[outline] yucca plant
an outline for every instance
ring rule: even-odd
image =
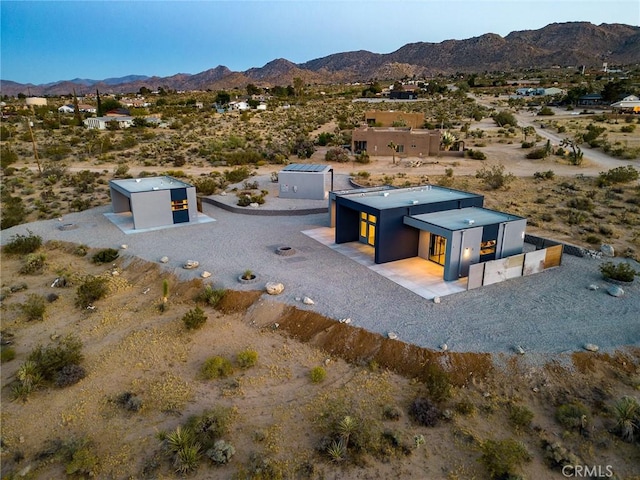
[[[344,442],[345,449],[347,449],[350,437],[357,429],[358,425],[357,421],[354,417],[350,416],[346,416],[338,423],[337,430]]]
[[[347,450],[346,445],[343,438],[341,438],[337,441],[333,440],[327,448],[327,453],[333,462],[340,462],[345,459]]]
[[[181,450],[188,446],[194,444],[195,440],[195,435],[191,429],[185,428],[178,426],[175,430],[165,435],[164,438],[165,443],[169,451],[176,454]]]
[[[180,474],[186,474],[194,471],[197,469],[201,455],[201,446],[197,443],[196,443],[182,447],[176,454],[174,460],[175,471]]]
[[[623,396],[614,406],[614,414],[616,421],[616,428],[623,440],[630,442],[634,441],[636,432],[640,429],[640,404],[637,399],[629,396]]]

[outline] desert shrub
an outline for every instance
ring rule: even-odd
[[[577,197],[575,198],[571,198],[567,203],[568,207],[583,211],[593,211],[594,207],[593,202],[589,198],[581,197]]]
[[[500,127],[504,127],[509,126],[517,127],[517,121],[515,117],[512,113],[506,111],[502,111],[493,115],[492,118],[496,124]]]
[[[250,169],[246,166],[240,166],[231,170],[227,170],[224,172],[224,176],[227,181],[231,183],[237,183],[241,182],[249,177],[251,173]]]
[[[635,131],[636,125],[630,124],[632,125],[625,125],[620,128],[621,132],[626,133],[632,133]]]
[[[525,406],[516,405],[512,405],[509,409],[509,420],[511,424],[517,428],[525,428],[529,427],[534,416],[533,412]]]
[[[56,373],[55,380],[55,386],[59,388],[63,388],[74,384],[78,382],[86,376],[86,370],[81,365],[73,364],[69,364],[64,366],[61,370]]]
[[[213,289],[209,284],[197,295],[196,300],[197,302],[205,304],[212,307],[216,307],[220,301],[225,297],[226,291],[225,289]]]
[[[542,108],[541,108],[539,112],[536,114],[539,116],[550,116],[555,115],[555,113],[550,107],[546,106]]]
[[[27,210],[21,197],[9,195],[9,189],[3,188],[0,192],[0,199],[2,203],[2,208],[0,211],[0,229],[5,229],[24,223],[26,220],[27,214]],[[7,174],[7,170],[5,170],[5,175]]]
[[[563,427],[571,429],[584,429],[590,421],[590,413],[587,407],[579,401],[561,405],[556,409],[556,419]]]
[[[75,305],[80,308],[86,308],[92,305],[96,301],[105,297],[108,292],[108,280],[104,277],[100,277],[88,276],[83,282],[82,284],[77,287]]]
[[[0,346],[0,363],[5,363],[15,359],[16,353],[14,348],[10,346],[5,345],[1,345],[3,346]]]
[[[600,270],[602,274],[603,278],[626,282],[630,282],[634,280],[634,276],[638,274],[629,263],[625,262],[621,262],[617,264],[610,262],[605,262],[600,266]]]
[[[550,180],[554,178],[556,174],[551,170],[547,170],[549,171],[541,172],[535,172],[533,176],[535,179],[546,180]]]
[[[471,416],[475,414],[476,408],[473,402],[467,400],[463,400],[456,403],[454,407],[455,411],[460,414],[466,416]]]
[[[70,365],[78,365],[83,361],[82,348],[82,343],[80,339],[72,335],[68,335],[56,344],[45,347],[39,345],[27,356],[27,361],[33,362],[37,371],[44,380],[53,382],[56,378],[57,374]]]
[[[485,468],[489,474],[491,479],[504,479],[513,478],[516,469],[525,462],[530,461],[531,457],[525,446],[520,442],[510,439],[503,440],[487,440],[481,443],[480,448],[482,455],[478,460]]]
[[[524,149],[529,148],[533,148],[531,147],[535,146],[535,142],[522,142],[521,147],[522,148]]]
[[[216,405],[214,408],[206,410],[200,415],[191,416],[187,421],[185,427],[194,433],[195,439],[202,447],[204,451],[214,447],[216,441],[229,432],[232,423],[235,417],[235,409]]]
[[[600,225],[598,229],[601,234],[606,236],[610,236],[613,235],[614,231],[612,227],[607,225]]]
[[[196,306],[195,308],[188,311],[182,318],[182,320],[185,325],[187,329],[192,330],[197,329],[203,326],[207,319],[207,317],[204,312],[201,308]]]
[[[310,372],[310,378],[313,384],[314,383],[321,383],[326,377],[326,371],[323,367],[319,366],[312,368]]]
[[[527,153],[525,157],[528,159],[545,159],[548,153],[547,149],[543,147],[544,148],[539,148]]]
[[[628,396],[624,396],[616,402],[613,408],[614,419],[616,420],[615,430],[621,437],[625,441],[632,442],[637,438],[636,434],[640,433],[640,403],[636,398]]]
[[[200,376],[206,380],[210,380],[222,377],[227,377],[233,373],[233,368],[231,363],[228,359],[218,356],[207,358],[200,369]]]
[[[22,304],[20,306],[22,312],[25,316],[28,321],[32,321],[36,320],[40,321],[44,319],[46,308],[46,299],[42,295],[34,294],[28,294],[26,301]]]
[[[112,248],[109,248],[101,250],[92,256],[92,262],[99,264],[110,263],[118,258],[119,254],[117,250]]]
[[[21,254],[26,255],[35,252],[42,244],[42,237],[35,235],[30,231],[28,231],[28,235],[17,234],[11,237],[8,243],[3,247],[6,254]]]
[[[37,274],[42,272],[46,264],[46,255],[43,253],[31,253],[26,255],[20,268],[19,273],[26,275],[32,275]]]
[[[553,221],[554,218],[553,215],[552,215],[548,213],[544,213],[541,215],[541,219],[546,222],[550,222]]]
[[[325,161],[332,162],[345,163],[349,161],[349,156],[346,150],[342,148],[331,148],[326,152],[325,157]]]
[[[465,152],[466,156],[475,160],[485,160],[487,155],[483,152],[479,150],[470,149]]]
[[[238,353],[236,360],[239,366],[244,369],[254,366],[257,362],[258,354],[255,350],[248,349]]]
[[[95,477],[99,470],[99,459],[96,454],[94,446],[92,441],[86,438],[72,439],[62,443],[58,455],[59,459],[64,463],[66,474],[78,478],[90,478]]]
[[[611,169],[606,172],[601,172],[596,180],[596,184],[600,187],[602,187],[618,183],[626,183],[638,180],[640,173],[633,166],[630,165],[626,166],[622,166]]]
[[[73,254],[80,257],[83,257],[87,255],[88,251],[89,250],[87,246],[83,245],[79,245],[73,250]]]
[[[418,424],[430,427],[436,426],[440,418],[441,413],[439,409],[430,399],[423,397],[418,397],[411,402],[409,409],[409,414]]]
[[[451,383],[449,374],[446,372],[439,366],[435,364],[429,364],[425,367],[425,371],[423,375],[423,380],[429,396],[434,402],[439,403],[443,402],[451,397]]]
[[[570,210],[566,212],[566,220],[567,224],[572,225],[581,225],[587,218],[586,213],[574,210]]]
[[[601,239],[596,235],[590,234],[585,239],[586,242],[592,245],[595,245],[601,243]]]
[[[214,444],[212,448],[208,449],[205,454],[209,458],[216,464],[225,464],[229,462],[231,458],[235,453],[235,449],[232,444],[228,443],[223,440],[217,440]]]
[[[498,189],[504,187],[509,183],[515,179],[512,173],[504,174],[504,165],[492,165],[490,168],[484,167],[476,172],[476,178],[482,179],[485,185],[492,190]]]
[[[120,394],[116,397],[115,402],[116,404],[127,411],[136,412],[140,411],[143,405],[142,400],[137,396],[131,392],[126,391]]]
[[[367,152],[360,152],[354,156],[354,160],[356,163],[363,164],[369,164],[370,162],[370,157]]]
[[[196,179],[193,183],[196,188],[197,193],[203,195],[207,196],[215,194],[219,187],[218,181],[212,177],[203,177]]]
[[[389,420],[396,421],[400,419],[402,415],[401,416],[401,411],[394,405],[385,405],[383,408],[383,417],[385,420]]]

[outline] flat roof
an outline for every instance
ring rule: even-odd
[[[432,225],[448,230],[453,231],[462,230],[482,226],[490,225],[524,219],[522,217],[478,207],[466,207],[468,208],[457,209],[431,213],[414,215],[405,217],[405,224],[419,228],[421,223]]]
[[[113,185],[127,192],[133,193],[160,190],[168,190],[180,188],[192,187],[192,185],[169,176],[158,176],[156,177],[149,177],[130,179],[122,179],[110,180],[110,185]]]
[[[478,197],[482,196],[475,194],[433,185],[427,185],[423,186],[393,189],[381,191],[363,191],[359,189],[337,193],[337,196],[348,196],[350,200],[379,210],[398,207],[442,202],[450,200],[455,200]]]
[[[285,167],[282,171],[292,172],[290,171],[301,172],[315,173],[322,172],[331,168],[329,165],[313,164],[290,164]]]

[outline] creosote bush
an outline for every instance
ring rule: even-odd
[[[30,321],[38,320],[39,321],[44,319],[44,315],[46,310],[46,300],[43,296],[36,294],[29,294],[26,300],[20,307],[27,320]]]
[[[4,248],[5,253],[10,254],[27,254],[35,252],[42,244],[42,237],[35,235],[30,231],[28,231],[28,235],[17,234],[13,236]]]
[[[590,422],[591,416],[587,407],[579,401],[561,405],[556,409],[556,418],[558,422],[566,428],[573,429],[577,429],[581,430],[585,429]]]
[[[600,267],[603,278],[626,282],[632,282],[637,274],[638,274],[628,262],[621,262],[617,264],[612,262],[605,262]]]
[[[182,319],[187,329],[192,330],[197,329],[203,326],[207,319],[207,317],[204,312],[200,307],[196,307],[186,312]]]
[[[326,377],[326,371],[323,367],[319,366],[312,368],[310,372],[310,378],[313,383],[321,383]]]
[[[46,263],[46,255],[43,253],[31,253],[26,255],[20,268],[19,273],[25,275],[32,275],[40,273],[43,271]]]
[[[76,291],[76,296],[75,305],[80,308],[86,308],[92,305],[96,301],[105,297],[108,291],[108,280],[104,277],[87,276],[81,285],[79,285]]]
[[[258,354],[255,350],[248,349],[238,353],[236,360],[239,366],[244,369],[254,366],[257,362]]]
[[[498,440],[493,440],[489,439],[481,443],[480,448],[482,455],[478,460],[485,468],[489,474],[491,479],[505,479],[514,478],[515,470],[522,464],[531,460],[531,457],[525,446],[521,443],[512,439]]]
[[[525,406],[516,405],[512,405],[509,409],[509,422],[517,428],[527,428],[529,427],[534,416],[534,413],[530,409]]]
[[[208,285],[197,295],[196,300],[197,302],[202,303],[215,308],[218,304],[224,297],[226,293],[226,289],[215,289]]]
[[[108,263],[112,262],[118,258],[119,254],[117,250],[110,248],[101,250],[92,256],[92,260],[94,263],[101,264]]]
[[[207,358],[200,369],[200,374],[203,379],[210,380],[222,377],[227,377],[233,373],[233,367],[230,361],[220,356],[216,356]]]
[[[494,165],[488,168],[484,167],[476,172],[475,178],[482,179],[487,188],[494,190],[505,187],[515,179],[514,175],[510,173],[505,174],[504,172],[505,166],[500,164],[501,165]]]

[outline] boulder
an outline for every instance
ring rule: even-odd
[[[604,256],[610,257],[614,257],[615,255],[615,251],[613,246],[609,244],[602,244],[600,250]]]
[[[203,278],[208,278],[212,276],[211,272],[205,271],[203,271],[200,276]]]
[[[159,262],[162,263],[168,263],[169,259],[167,256],[164,256],[160,258]]]
[[[599,351],[599,347],[597,345],[589,343],[588,343],[583,346],[583,348],[586,350],[591,352],[595,352]]]
[[[624,295],[624,291],[620,286],[614,285],[612,285],[607,288],[607,293],[612,296],[616,297],[620,297]]]
[[[438,304],[442,303],[441,302],[441,297],[437,296],[433,298],[433,303]]]
[[[252,208],[258,208],[259,206],[259,204],[255,202],[253,202],[248,205]]]
[[[525,354],[525,350],[519,345],[515,345],[513,348],[515,352],[519,354],[519,355],[523,355]]]
[[[308,297],[304,297],[302,301],[305,305],[313,305],[316,303],[313,300]]]
[[[192,260],[187,260],[183,266],[184,269],[194,269],[198,267],[200,262]]]
[[[441,351],[445,352],[446,351],[448,350],[448,345],[445,343],[443,343],[440,347]]]
[[[389,331],[387,335],[389,339],[397,339],[398,337],[397,333]]]
[[[121,247],[121,249],[128,249],[128,245],[126,244],[122,244]]]
[[[590,284],[588,287],[589,290],[594,291],[599,289],[599,287],[598,286],[594,284]]]
[[[266,292],[270,295],[280,295],[284,290],[284,286],[282,283],[278,282],[268,282],[265,286]]]

